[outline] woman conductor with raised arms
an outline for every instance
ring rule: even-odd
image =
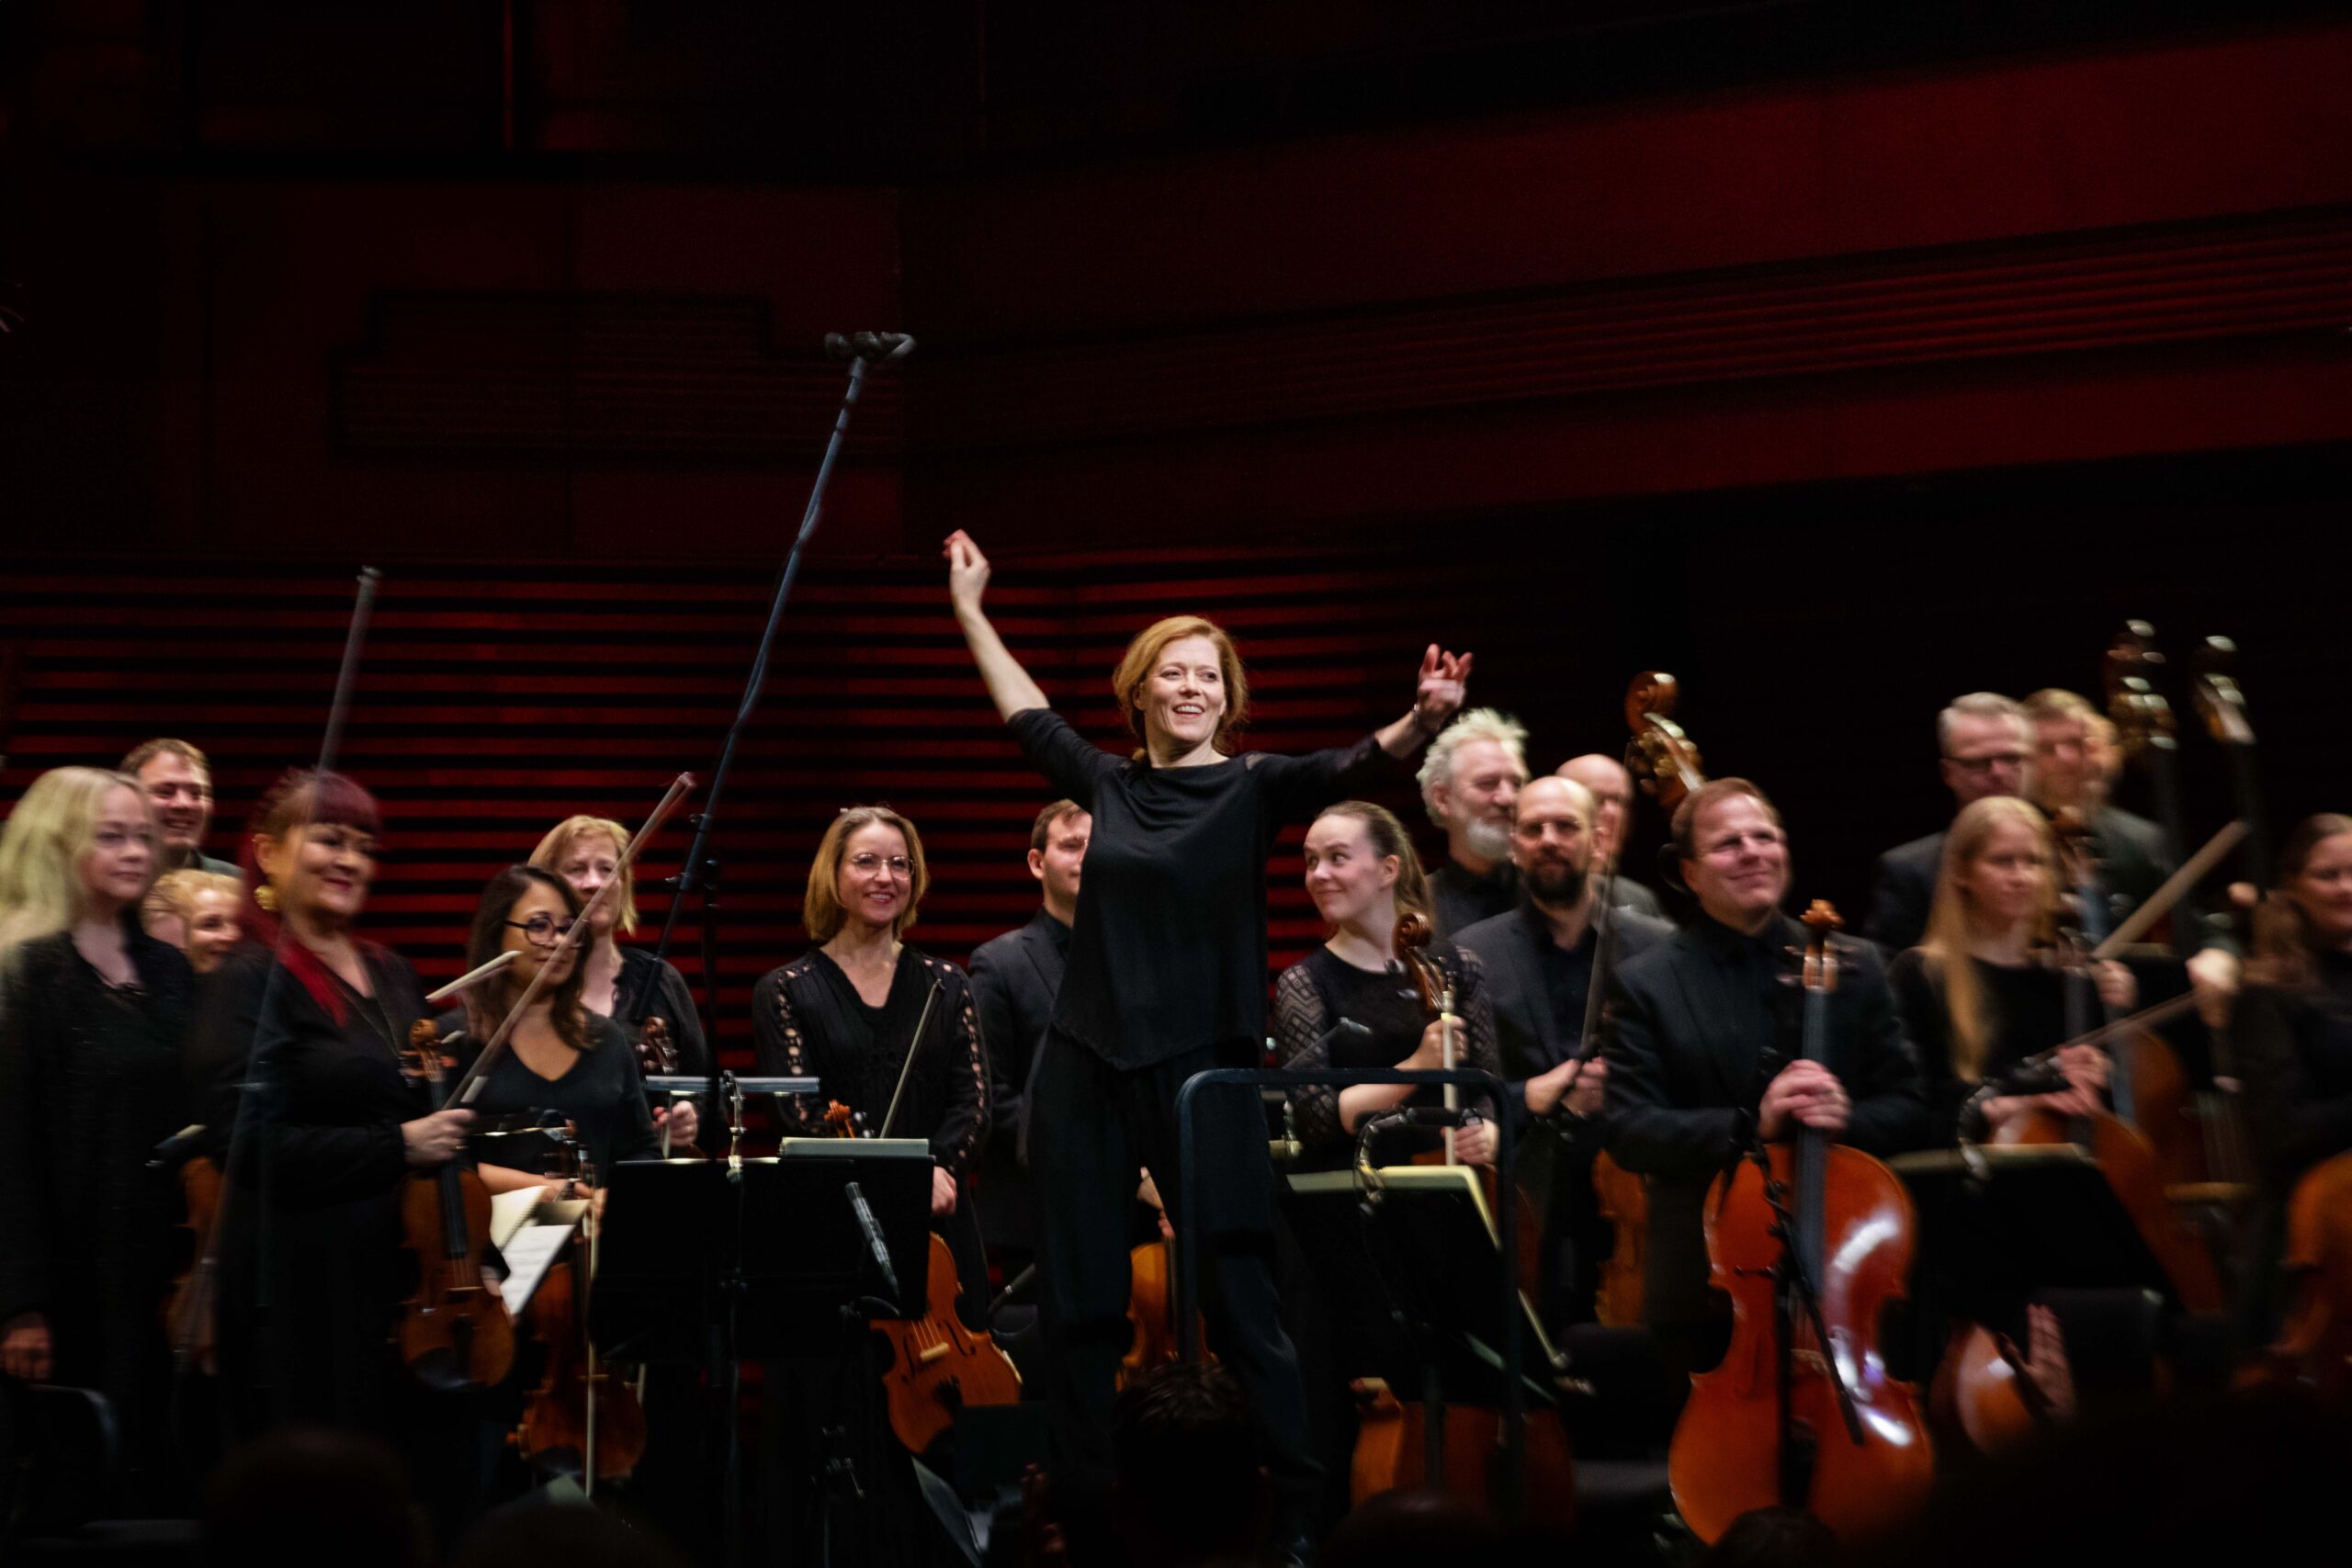
[[[1249,696],[1239,656],[1223,630],[1197,615],[1163,618],[1135,637],[1113,676],[1114,694],[1139,748],[1125,761],[1097,748],[1060,718],[990,626],[981,607],[990,566],[961,530],[945,541],[953,608],[989,694],[1029,760],[1057,791],[1093,812],[1094,823],[1066,975],[1033,1080],[1029,1147],[1039,1195],[1040,1304],[1053,1366],[1049,1393],[1059,1483],[1104,1461],[1116,1368],[1128,1337],[1127,1216],[1139,1166],[1152,1170],[1163,1200],[1182,1201],[1176,1169],[1175,1094],[1191,1075],[1213,1067],[1257,1065],[1264,1043],[1267,966],[1265,864],[1278,829],[1357,791],[1383,768],[1415,753],[1461,707],[1472,658],[1426,650],[1410,711],[1350,748],[1294,756],[1235,750]],[[1295,1356],[1278,1323],[1270,1268],[1272,1201],[1266,1139],[1254,1094],[1204,1100],[1196,1113],[1202,1214],[1170,1214],[1177,1226],[1193,1225],[1203,1247],[1211,1344],[1248,1383],[1267,1428],[1285,1546],[1301,1536],[1319,1472],[1309,1455]]]

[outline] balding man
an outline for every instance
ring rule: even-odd
[[[1595,800],[1594,852],[1600,863],[1614,867],[1606,883],[1609,898],[1617,908],[1633,910],[1654,919],[1665,919],[1666,912],[1656,892],[1627,875],[1622,858],[1625,832],[1632,818],[1634,781],[1621,761],[1600,752],[1570,758],[1556,769],[1556,776],[1583,784]]]
[[[1953,795],[1955,814],[1979,798],[2025,794],[2033,742],[2025,708],[2006,695],[1981,692],[1958,696],[1939,713],[1936,728],[1942,780]],[[1868,915],[1860,931],[1891,956],[1918,943],[1924,935],[1940,867],[1945,833],[1940,829],[1891,849],[1877,859]]]
[[[1520,876],[1521,901],[1513,910],[1474,924],[1457,934],[1455,942],[1483,961],[1504,1076],[1512,1089],[1510,1111],[1534,1124],[1520,1148],[1517,1176],[1543,1211],[1544,1318],[1552,1324],[1589,1319],[1605,1234],[1594,1206],[1589,1170],[1600,1145],[1598,1122],[1608,1072],[1602,1059],[1577,1064],[1598,944],[1599,886],[1593,870],[1600,808],[1589,788],[1573,780],[1551,776],[1530,783],[1517,796],[1510,853]],[[1671,925],[1637,912],[1619,908],[1613,918],[1616,958],[1623,960],[1668,938]]]
[[[1518,874],[1510,859],[1514,802],[1529,775],[1524,754],[1525,728],[1509,716],[1492,709],[1476,709],[1463,714],[1433,739],[1417,777],[1427,814],[1447,835],[1447,860],[1428,872],[1432,918],[1439,935],[1450,938],[1471,923],[1510,910],[1518,898]]]

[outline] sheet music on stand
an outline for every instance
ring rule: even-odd
[[[585,1200],[548,1200],[539,1190],[526,1188],[493,1195],[488,1240],[497,1247],[508,1271],[499,1289],[510,1317],[519,1319],[536,1291],[578,1232],[590,1206]]]

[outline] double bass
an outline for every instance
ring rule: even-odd
[[[1626,769],[1668,820],[1690,794],[1706,782],[1700,750],[1672,716],[1679,703],[1679,683],[1670,672],[1644,671],[1630,681],[1623,710],[1631,734],[1625,755]],[[1600,1266],[1595,1304],[1596,1319],[1607,1326],[1636,1327],[1642,1325],[1649,1234],[1647,1193],[1643,1180],[1603,1153],[1595,1157],[1591,1174],[1597,1215],[1612,1228],[1612,1247]],[[1623,844],[1601,869],[1600,934],[1596,950],[1595,971],[1589,986],[1581,1053],[1588,1059],[1600,1049],[1608,973],[1613,966],[1613,929],[1616,914],[1607,888],[1623,853]]]
[[[1908,1192],[1884,1164],[1815,1128],[1799,1126],[1791,1139],[1754,1150],[1710,1192],[1704,1230],[1713,1286],[1732,1298],[1734,1329],[1722,1363],[1695,1376],[1669,1449],[1669,1480],[1677,1506],[1696,1536],[1712,1544],[1739,1514],[1781,1505],[1811,1511],[1841,1536],[1860,1535],[1902,1520],[1923,1501],[1934,1479],[1931,1451],[1911,1387],[1888,1374],[1877,1341],[1883,1309],[1905,1295],[1915,1247],[1916,1217]],[[1815,900],[1804,919],[1811,936],[1803,957],[1803,1060],[1826,1061],[1828,1012],[1842,963],[1830,934],[1840,922],[1828,903]]]

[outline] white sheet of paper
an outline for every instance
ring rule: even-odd
[[[511,1318],[518,1315],[573,1234],[574,1224],[526,1224],[515,1232],[503,1246],[502,1252],[510,1271],[502,1287],[502,1295]]]

